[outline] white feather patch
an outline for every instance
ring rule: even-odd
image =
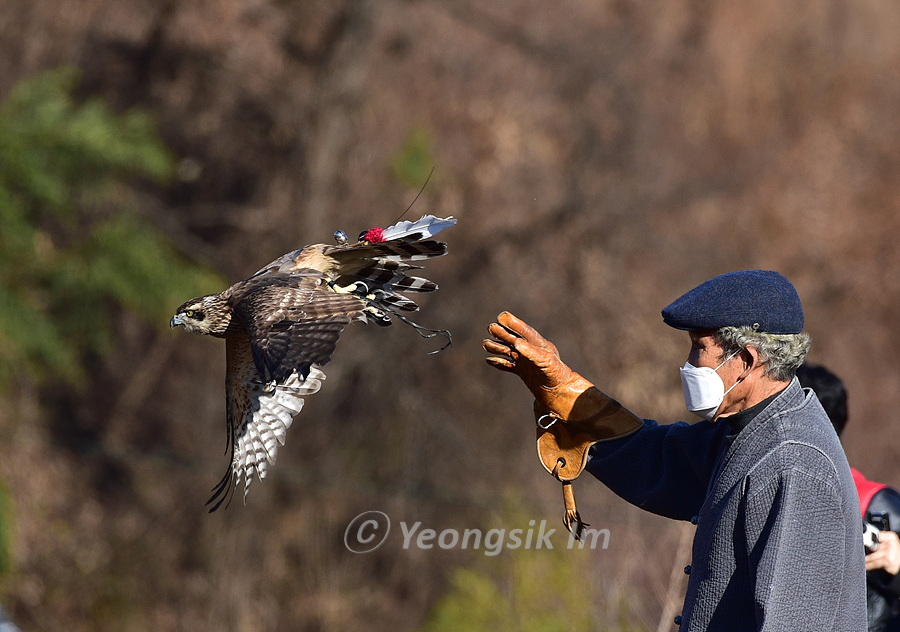
[[[234,485],[238,485],[243,477],[245,487],[244,494],[245,501],[255,473],[261,479],[265,478],[268,466],[275,463],[278,447],[285,444],[287,428],[291,426],[293,419],[302,409],[305,397],[318,392],[326,375],[317,367],[312,366],[306,379],[302,381],[296,369],[280,386],[272,382],[263,386],[249,390],[250,405],[246,410],[241,426],[245,429],[235,440],[233,464]]]
[[[457,220],[452,217],[444,218],[439,218],[433,215],[427,215],[414,222],[410,221],[402,221],[384,229],[383,230],[382,236],[385,241],[401,238],[405,236],[417,233],[421,233],[421,239],[428,239],[445,229],[457,224]]]

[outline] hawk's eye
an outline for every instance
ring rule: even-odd
[[[204,318],[204,312],[190,309],[184,312],[187,317],[193,319],[197,321],[202,321]]]
[[[194,316],[194,311],[192,310],[186,310],[185,315],[189,318],[193,318]]]

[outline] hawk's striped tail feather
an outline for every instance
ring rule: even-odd
[[[457,220],[451,217],[443,218],[428,215],[414,222],[403,221],[377,232],[378,241],[372,243],[365,241],[359,245],[342,250],[333,255],[340,263],[341,273],[335,283],[342,287],[352,287],[351,292],[363,300],[366,305],[364,312],[369,320],[383,326],[391,324],[392,315],[411,326],[421,335],[428,338],[439,335],[447,337],[447,344],[432,353],[443,350],[452,343],[449,331],[424,327],[412,321],[400,312],[418,312],[419,306],[404,293],[432,292],[438,289],[438,285],[426,278],[407,274],[411,270],[421,269],[414,262],[445,255],[447,251],[447,244],[430,239],[437,233],[456,224]]]
[[[420,292],[430,292],[438,289],[437,284],[425,278],[413,276],[407,276],[407,271],[420,269],[422,267],[399,261],[380,258],[374,260],[368,265],[347,275],[360,281],[382,287],[388,287],[397,291]]]
[[[347,247],[329,247],[325,254],[338,262],[343,273],[356,271],[375,261],[389,261],[406,263],[424,260],[445,255],[448,249],[446,243],[432,240],[416,240],[411,238],[375,243],[362,243]]]
[[[391,317],[395,316],[403,322],[411,326],[424,338],[430,338],[440,334],[447,339],[447,343],[439,349],[428,353],[437,353],[452,345],[452,338],[450,332],[445,329],[433,329],[419,325],[399,312],[404,311],[411,312],[418,311],[419,307],[415,302],[403,295],[396,292],[392,286],[381,286],[371,289],[364,281],[360,280],[343,287],[342,291],[348,292],[360,298],[366,304],[362,311],[367,321],[376,323],[381,326],[388,326],[392,324]],[[437,289],[437,285],[424,279],[415,279],[420,281],[424,281],[432,286],[432,290]]]

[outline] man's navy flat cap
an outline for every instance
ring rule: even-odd
[[[794,286],[782,275],[773,271],[748,270],[722,274],[707,281],[680,297],[662,310],[664,322],[674,328],[684,330],[716,329],[726,326],[745,326],[756,327],[758,331],[776,334],[794,334],[802,332],[804,319],[800,298]]]

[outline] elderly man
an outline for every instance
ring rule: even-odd
[[[494,339],[484,341],[489,365],[518,374],[535,396],[535,412],[576,428],[589,424],[600,436],[615,437],[593,445],[586,469],[628,502],[654,513],[696,524],[691,563],[684,571],[690,575],[682,613],[675,620],[680,630],[736,632],[746,630],[813,631],[861,631],[866,629],[865,575],[858,501],[847,461],[833,428],[814,394],[804,393],[794,375],[809,348],[799,296],[789,281],[774,271],[749,270],[719,275],[680,297],[662,311],[664,323],[688,333],[691,343],[687,361],[680,371],[687,409],[707,421],[666,425],[637,418],[561,362],[556,348],[514,315],[503,313],[489,329]]]

